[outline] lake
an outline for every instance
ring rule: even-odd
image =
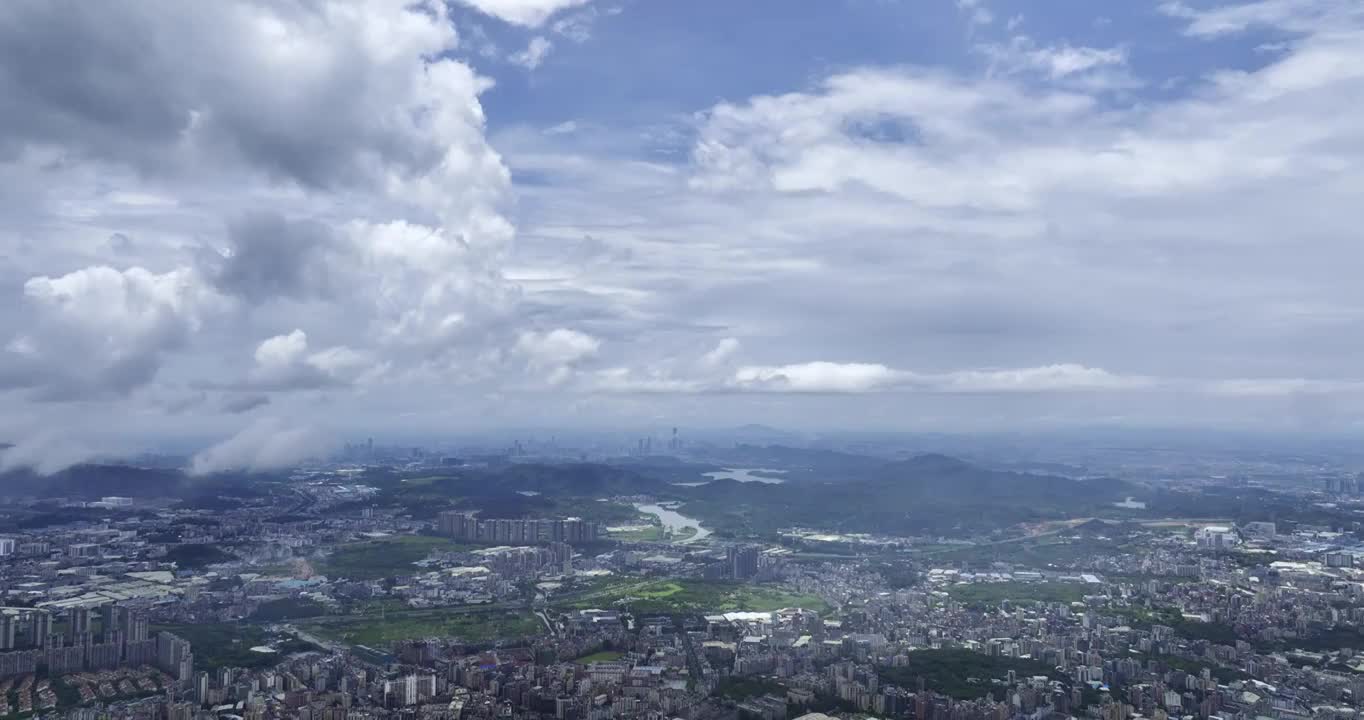
[[[729,479],[741,482],[755,482],[769,484],[782,484],[786,480],[752,474],[754,473],[785,474],[785,470],[761,468],[727,468],[723,470],[705,473],[703,474],[713,480]]]
[[[694,542],[710,535],[710,531],[701,526],[699,521],[682,515],[671,508],[656,504],[636,504],[635,508],[640,512],[657,516],[666,530],[670,528],[675,533],[684,528],[695,528],[695,534],[685,540],[678,542]]]

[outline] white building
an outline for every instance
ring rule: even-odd
[[[1206,526],[1196,531],[1195,538],[1199,547],[1203,549],[1221,549],[1233,547],[1240,544],[1240,539],[1234,529],[1226,526]]]

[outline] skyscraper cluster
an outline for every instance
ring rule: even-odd
[[[515,545],[524,545],[557,542],[575,543],[595,541],[600,532],[599,524],[574,518],[564,519],[479,519],[471,512],[447,511],[438,515],[437,528],[439,533],[458,540]]]
[[[65,612],[66,633],[55,632],[53,612],[43,609],[7,609],[0,616],[0,677],[34,673],[41,668],[52,674],[150,664],[155,664],[179,679],[188,678],[192,662],[189,643],[169,633],[160,633],[154,638],[149,636],[148,620],[141,612],[109,603],[94,612],[88,607],[70,607]],[[99,633],[95,632],[93,621],[99,617]]]

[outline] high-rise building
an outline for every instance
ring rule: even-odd
[[[73,607],[68,610],[68,627],[70,632],[73,637],[78,637],[85,633],[89,633],[91,629],[90,624],[90,612],[88,608],[80,607]]]
[[[157,666],[162,670],[183,683],[188,681],[192,674],[192,655],[190,643],[176,635],[162,630],[157,636],[156,645],[156,652]]]
[[[108,643],[125,636],[126,617],[129,611],[125,608],[112,603],[100,607],[101,631],[103,642]]]
[[[50,613],[43,611],[32,613],[30,620],[30,643],[37,648],[47,648],[51,642],[52,628],[52,617]]]
[[[438,514],[436,528],[439,533],[456,539],[510,545],[530,545],[552,542],[590,542],[596,540],[600,530],[598,524],[575,518],[549,520],[545,519],[479,519],[472,513],[456,511],[448,511]]]
[[[759,566],[759,548],[752,546],[742,545],[728,547],[727,556],[727,561],[730,577],[737,580],[747,580],[757,575]]]
[[[204,671],[200,671],[195,676],[195,699],[200,705],[204,705],[208,703],[208,699],[210,684],[210,678],[208,673]]]
[[[15,649],[17,645],[18,627],[18,615],[5,614],[0,616],[0,650],[10,650]]]
[[[555,542],[550,544],[549,548],[556,568],[565,575],[572,574],[572,563],[573,551],[572,546],[567,543],[561,542]]]
[[[143,612],[136,610],[126,610],[122,616],[124,641],[130,643],[142,642],[149,639],[148,620]]]

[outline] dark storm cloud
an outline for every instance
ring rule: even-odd
[[[389,87],[361,48],[328,46],[328,38],[301,32],[291,37],[300,68],[312,53],[326,57],[340,72],[299,78],[275,77],[257,54],[269,36],[264,18],[309,22],[322,18],[322,5],[309,3],[251,6],[166,0],[84,3],[71,0],[17,0],[0,4],[0,158],[12,158],[31,143],[59,147],[91,159],[129,164],[146,172],[200,172],[202,163],[232,158],[272,176],[315,188],[370,184],[378,167],[417,176],[440,163],[443,149],[410,132],[414,120],[388,108],[378,111],[362,98],[395,99],[407,89]]]
[[[215,287],[227,294],[240,297],[251,302],[260,302],[279,297],[302,299],[328,296],[331,292],[326,264],[328,251],[336,246],[332,231],[322,223],[306,220],[291,220],[273,212],[256,212],[231,221],[228,228],[229,254],[211,274]]]
[[[222,404],[222,410],[227,413],[234,414],[243,414],[267,405],[271,402],[270,396],[261,394],[252,394],[227,398]]]
[[[155,149],[172,142],[190,124],[190,99],[173,65],[165,63],[168,38],[150,3],[82,3],[65,0],[18,0],[0,5],[0,155],[11,156],[30,141],[65,145],[99,157],[110,157],[142,166],[155,159]]]

